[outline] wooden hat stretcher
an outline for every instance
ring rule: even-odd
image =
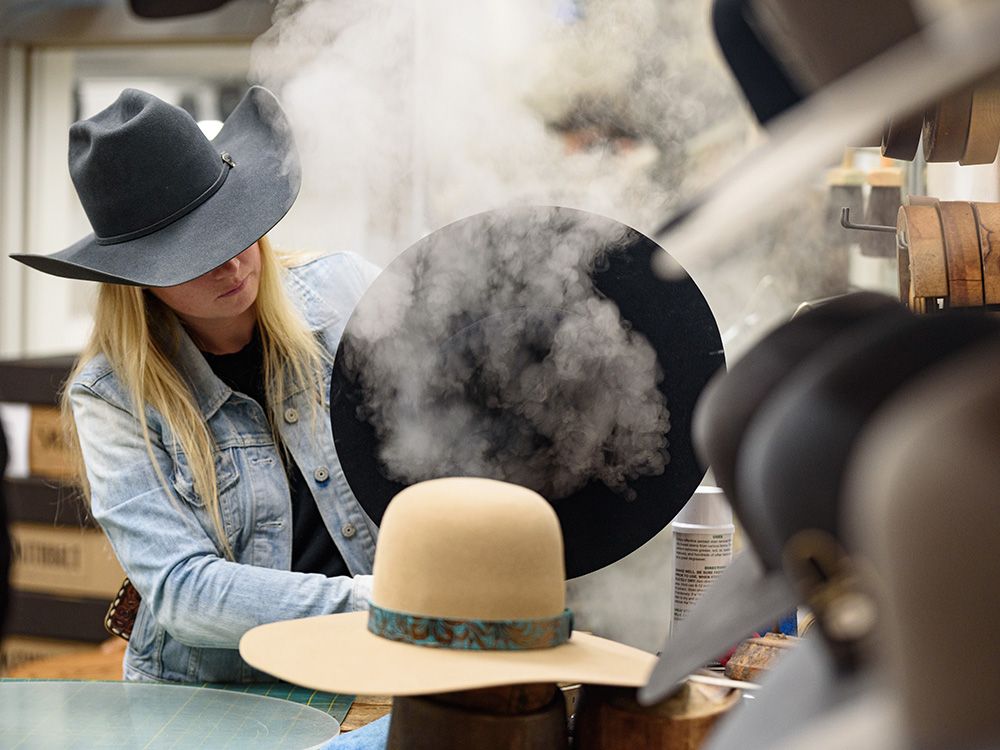
[[[1000,304],[1000,203],[939,201],[922,197],[911,198],[911,204],[900,207],[895,227],[852,223],[848,208],[842,212],[841,223],[847,228],[871,231],[893,232],[896,236],[900,298],[912,311],[922,314],[942,308],[977,307]]]
[[[882,155],[908,161],[914,160],[922,136],[923,154],[927,162],[956,162],[962,165],[976,165],[991,164],[996,160],[1000,143],[1000,79],[995,75],[939,99],[922,112],[891,118],[886,122],[882,135]]]

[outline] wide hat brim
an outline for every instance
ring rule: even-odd
[[[837,339],[790,375],[780,391],[762,406],[746,437],[746,448],[741,452],[737,482],[743,488],[742,507],[760,519],[756,524],[770,549],[785,549],[788,541],[804,530],[818,529],[838,540],[843,539],[844,477],[862,432],[892,397],[931,368],[1000,334],[1000,324],[994,317],[954,309],[944,316],[884,317]]]
[[[913,750],[915,746],[910,738],[906,721],[894,690],[871,686],[853,695],[843,704],[801,725],[784,740],[768,747],[774,750],[842,750],[847,747],[853,750]],[[987,750],[988,744],[977,748],[955,745],[966,750]],[[753,747],[751,737],[743,747]]]
[[[755,416],[771,396],[777,392],[793,371],[837,337],[882,316],[904,317],[909,314],[896,298],[872,292],[857,292],[830,300],[774,329],[729,368],[728,372],[717,375],[706,389],[696,408],[694,428],[695,446],[701,457],[711,467],[717,484],[723,489],[752,540],[759,538],[748,526],[749,519],[741,517],[741,493],[736,481],[736,471],[741,445]]]
[[[528,227],[560,217],[597,222],[623,234],[626,239],[614,247],[592,273],[591,282],[599,295],[614,302],[626,327],[645,338],[654,351],[664,378],[657,385],[669,409],[669,461],[661,474],[628,480],[631,497],[594,479],[576,491],[555,499],[540,487],[531,487],[551,501],[559,518],[564,540],[566,575],[571,579],[610,565],[639,548],[664,528],[690,499],[706,472],[695,456],[691,434],[693,408],[707,382],[725,363],[720,332],[709,305],[693,280],[678,266],[673,278],[661,278],[650,269],[655,254],[667,254],[653,240],[610,219],[567,208],[524,206],[479,213],[439,229],[398,256],[369,287],[347,324],[335,359],[330,398],[330,417],[338,456],[348,483],[369,517],[378,524],[391,499],[407,485],[389,478],[380,459],[383,442],[365,415],[365,394],[349,364],[361,359],[363,316],[373,310],[384,319],[398,315],[398,288],[435,259],[446,278],[435,278],[435,283],[457,296],[468,281],[440,258],[456,245],[476,254],[497,223],[511,228],[514,236],[528,235]],[[434,321],[444,333],[429,348],[445,348],[459,334],[498,317],[486,299],[480,309],[466,309],[459,322]],[[441,437],[425,429],[420,436],[433,451]],[[482,476],[478,467],[456,467],[454,474]],[[505,475],[491,477],[522,483]],[[419,480],[436,478],[432,471]],[[599,397],[615,398],[612,391]]]
[[[638,696],[641,703],[649,705],[667,697],[685,677],[725,652],[755,632],[772,624],[795,608],[800,600],[799,594],[794,590],[783,571],[766,569],[753,552],[745,551],[737,557],[703,593],[685,619],[676,625],[664,644],[659,658],[647,684],[642,687]]]
[[[219,152],[228,152],[235,163],[222,186],[202,205],[156,232],[133,240],[111,245],[99,245],[94,234],[90,234],[65,249],[50,255],[18,254],[11,257],[47,274],[73,279],[152,287],[174,286],[201,276],[238,255],[273,228],[286,214],[296,199],[301,183],[300,166],[292,139],[290,126],[276,98],[266,89],[253,85],[226,120],[223,127],[212,142]]]
[[[492,651],[426,647],[389,640],[367,631],[368,612],[354,612],[272,623],[253,628],[242,637],[239,647],[242,658],[256,668],[289,682],[316,690],[343,693],[398,696],[428,694],[523,683],[574,682],[636,687],[644,683],[656,659],[647,652],[585,633],[575,632],[567,643],[555,647],[514,651]]]

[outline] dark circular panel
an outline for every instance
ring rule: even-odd
[[[518,481],[539,491],[553,503],[564,533],[567,577],[577,577],[613,563],[641,546],[667,525],[693,493],[705,474],[691,446],[691,420],[694,406],[707,381],[725,362],[718,327],[701,291],[678,265],[675,278],[661,279],[650,268],[654,253],[664,253],[652,240],[615,221],[572,209],[549,207],[519,207],[486,212],[452,223],[414,244],[391,263],[366,292],[349,321],[336,356],[330,399],[331,421],[337,451],[350,487],[370,517],[378,524],[391,498],[409,483],[438,476],[464,474]],[[505,336],[516,336],[507,368],[516,372],[550,360],[555,327],[564,322],[579,324],[592,348],[602,349],[602,340],[587,333],[607,324],[600,316],[610,300],[617,307],[625,333],[611,331],[609,338],[639,340],[639,348],[651,349],[662,377],[652,386],[670,414],[666,434],[668,461],[655,475],[640,468],[616,483],[605,476],[580,478],[576,485],[554,482],[560,467],[538,471],[551,451],[552,435],[533,434],[520,407],[497,398],[495,374],[479,360],[483,341],[493,344]],[[426,318],[420,330],[434,333],[407,349],[412,361],[429,357],[453,367],[457,357],[470,373],[459,389],[442,386],[439,398],[465,400],[483,423],[472,428],[477,440],[485,435],[494,453],[506,451],[514,441],[525,464],[523,479],[516,461],[506,454],[503,476],[480,464],[412,472],[404,482],[385,464],[386,434],[383,423],[372,417],[366,366],[372,339],[371,320],[385,324],[375,337],[383,345],[412,344],[416,311]],[[593,264],[586,264],[582,288],[596,303],[557,304],[550,298],[525,304],[526,297],[507,294],[512,286],[537,284],[540,273],[575,278],[553,260],[565,251],[565,241],[603,243]],[[601,386],[599,354],[590,356],[596,367],[592,383],[582,383],[579,372],[558,383],[546,403],[575,411],[601,407],[624,397],[615,388]],[[424,457],[455,438],[437,421],[418,434]],[[411,419],[439,404],[406,403]],[[462,301],[433,310],[426,300],[436,296]],[[473,279],[459,267],[470,258],[479,278]],[[485,277],[487,294],[468,294]],[[494,268],[489,258],[502,258],[503,268]],[[523,450],[525,444],[538,447],[530,456]],[[592,309],[596,319],[585,320]]]

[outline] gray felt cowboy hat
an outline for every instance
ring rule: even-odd
[[[113,104],[94,116],[71,125],[69,136],[69,171],[94,233],[51,255],[18,254],[11,257],[46,273],[67,278],[142,286],[163,287],[177,285],[201,276],[239,254],[271,229],[290,209],[300,188],[300,168],[287,119],[272,92],[253,85],[227,119],[219,134],[210,141],[187,112],[141,90],[125,89]]]
[[[1000,618],[1000,560],[995,551],[1000,518],[996,508],[996,488],[1000,480],[1000,463],[994,459],[1000,435],[1000,387],[995,376],[1000,362],[1000,343],[995,337],[931,369],[894,396],[863,433],[844,480],[846,536],[864,564],[865,582],[878,601],[877,636],[872,646],[876,678],[855,690],[851,698],[803,721],[782,701],[792,693],[773,694],[772,718],[797,728],[780,742],[767,741],[774,732],[741,721],[738,744],[708,743],[707,748],[763,747],[785,750],[981,750],[1000,747],[1000,672],[984,667],[983,655],[995,654]],[[807,689],[812,676],[800,670],[798,690]]]

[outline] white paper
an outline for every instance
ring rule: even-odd
[[[26,478],[29,474],[30,405],[18,403],[0,403],[0,418],[6,439],[8,450],[8,464],[5,476],[9,478]]]

